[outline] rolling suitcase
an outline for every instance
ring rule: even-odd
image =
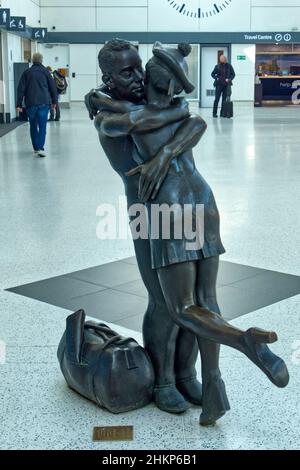
[[[234,114],[233,111],[233,102],[231,101],[232,89],[232,85],[228,85],[227,90],[227,95],[226,100],[223,107],[221,114],[222,117],[228,118],[232,118]]]

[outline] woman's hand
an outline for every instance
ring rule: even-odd
[[[171,159],[169,158],[171,157],[166,147],[166,150],[162,150],[158,155],[151,160],[129,171],[125,176],[133,176],[140,173],[139,190],[139,198],[143,203],[147,202],[150,198],[155,199],[168,173]]]

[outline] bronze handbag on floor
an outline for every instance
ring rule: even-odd
[[[146,352],[134,339],[122,337],[105,325],[92,322],[85,322],[85,314],[84,310],[79,311],[69,316],[66,321],[66,330],[59,345],[57,354],[62,372],[70,388],[113,413],[120,413],[140,408],[147,405],[152,399],[154,384],[154,371],[150,360]]]

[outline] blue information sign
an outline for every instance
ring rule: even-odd
[[[0,26],[3,26],[7,28],[9,24],[10,20],[10,9],[4,8],[0,8]]]
[[[7,29],[13,31],[20,31],[18,32],[26,31],[26,17],[12,16],[10,16],[10,20],[7,26]]]
[[[47,28],[32,28],[32,39],[37,40],[38,40],[42,41],[46,39],[47,33]]]

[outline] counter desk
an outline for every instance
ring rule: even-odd
[[[262,99],[265,101],[288,101],[292,103],[293,95],[298,95],[297,98],[299,98],[300,90],[298,94],[297,92],[300,88],[300,75],[294,76],[288,75],[290,76],[267,76],[259,77],[262,84]]]

